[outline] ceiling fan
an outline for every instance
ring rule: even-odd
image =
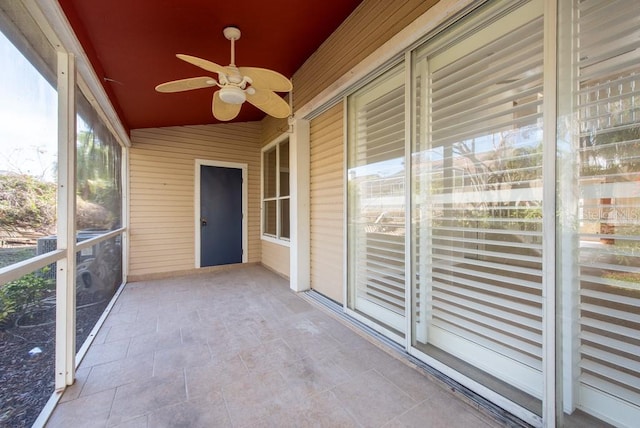
[[[228,121],[234,119],[238,114],[243,103],[247,101],[269,115],[279,118],[287,118],[291,113],[288,103],[274,92],[288,92],[292,90],[292,85],[291,81],[278,72],[262,68],[250,67],[236,67],[235,62],[235,41],[240,38],[241,32],[237,27],[226,27],[223,31],[224,37],[231,41],[231,63],[225,67],[204,59],[193,56],[181,54],[175,55],[180,59],[213,73],[217,73],[218,79],[206,76],[183,79],[167,82],[156,86],[156,91],[164,93],[171,93],[217,86],[221,88],[214,93],[212,104],[213,117],[221,121]]]

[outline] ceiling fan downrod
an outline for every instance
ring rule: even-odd
[[[239,39],[241,35],[239,28],[232,26],[223,28],[223,33],[226,39],[230,40],[231,44],[231,58],[230,65],[235,67],[235,41]]]

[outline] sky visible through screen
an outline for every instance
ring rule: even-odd
[[[26,174],[51,182],[56,181],[57,147],[57,97],[54,89],[0,31],[0,173],[8,172]]]

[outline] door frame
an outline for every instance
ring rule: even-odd
[[[244,163],[227,162],[214,160],[196,159],[194,170],[195,181],[194,208],[194,226],[195,248],[195,268],[201,268],[201,244],[200,219],[201,215],[200,211],[201,205],[200,195],[201,185],[201,176],[200,172],[202,166],[208,166],[238,169],[242,170],[242,263],[247,263],[248,259],[248,240],[247,221],[248,191],[248,164]]]

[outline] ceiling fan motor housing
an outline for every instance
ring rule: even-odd
[[[234,86],[228,86],[220,89],[219,94],[220,98],[225,102],[231,104],[242,104],[246,100],[246,96],[245,92],[241,88]]]

